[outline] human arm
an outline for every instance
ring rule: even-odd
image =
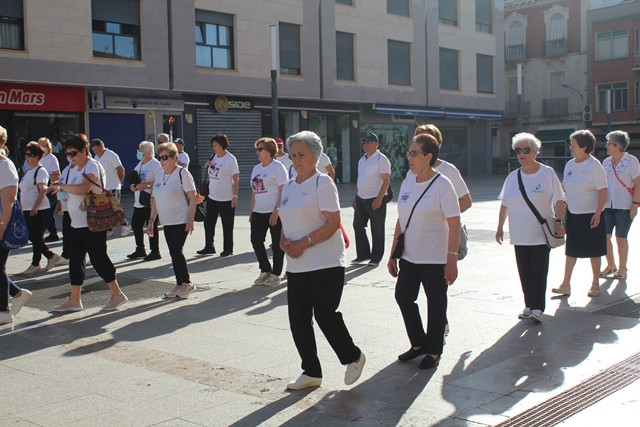
[[[29,214],[32,217],[37,215],[38,211],[38,207],[43,200],[48,190],[45,183],[41,182],[37,184],[38,194],[38,195],[32,209],[31,210]]]
[[[251,197],[250,209],[249,216],[249,222],[251,222],[252,218],[253,211],[255,206],[255,193],[252,192]]]
[[[330,176],[333,181],[335,181],[335,174],[336,176],[335,170],[331,164],[330,164],[326,166],[326,170],[328,175]]]
[[[278,186],[278,199],[275,207],[269,219],[269,225],[274,226],[277,222],[279,214],[279,209],[281,202],[282,196],[282,192],[284,185],[284,184]]]
[[[379,193],[372,203],[372,209],[376,210],[382,206],[383,198],[387,193],[388,188],[390,184],[390,174],[386,173],[381,174],[382,182],[381,189],[380,187]]]
[[[634,194],[632,197],[632,204],[630,210],[630,218],[633,219],[637,214],[638,207],[640,202],[640,175],[634,179],[633,180]]]
[[[508,209],[505,205],[501,205],[499,213],[498,225],[495,237],[497,243],[502,244],[503,242],[504,233],[503,230],[504,224],[507,218],[508,213]]]
[[[125,170],[123,166],[121,165],[120,165],[116,167],[116,172],[118,177],[121,184],[124,180],[125,174]]]
[[[472,199],[469,192],[463,196],[458,199],[461,214],[467,210],[471,207],[472,203]]]
[[[387,265],[390,275],[395,278],[398,274],[398,269],[397,260],[392,257],[393,252],[394,253],[397,243],[398,236],[401,234],[401,227],[398,219],[395,226],[394,235],[390,252],[390,257]]]
[[[185,228],[185,231],[189,234],[193,233],[194,227],[194,220],[196,208],[198,203],[197,196],[197,192],[195,189],[187,192],[186,193],[187,198],[189,202],[189,207],[187,221]]]
[[[555,229],[557,235],[561,236],[565,234],[565,226],[564,221],[566,209],[566,202],[563,200],[558,200],[554,206],[555,218],[556,218]],[[606,195],[605,200],[606,202]]]
[[[2,240],[7,227],[10,221],[12,213],[13,205],[16,199],[18,187],[16,186],[6,186],[0,190],[0,198],[2,202],[2,210],[0,213],[0,240]]]
[[[448,239],[448,252],[444,270],[445,282],[449,285],[453,284],[457,278],[458,274],[457,266],[458,254],[457,254],[460,249],[460,216],[456,216],[447,218],[448,228],[449,228]]]
[[[601,215],[607,200],[607,193],[608,189],[606,187],[598,190],[598,194],[599,198],[597,207],[595,213],[594,213],[590,222],[590,228],[596,228],[599,224],[601,219]]]
[[[239,173],[235,173],[231,178],[233,182],[233,193],[231,203],[231,207],[234,208],[237,206],[238,201],[239,181]]]
[[[321,211],[326,221],[324,225],[313,231],[303,238],[293,241],[285,238],[282,247],[289,256],[294,259],[299,257],[310,247],[323,242],[331,238],[340,227],[340,211],[333,212]]]
[[[147,234],[150,238],[154,236],[154,224],[156,220],[157,215],[157,211],[155,199],[152,199],[151,206],[151,210],[148,222],[147,230]]]
[[[57,182],[59,179],[61,175],[61,174],[60,170],[57,170],[50,173],[49,176],[51,182]]]

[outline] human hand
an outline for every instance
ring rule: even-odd
[[[387,265],[390,275],[395,278],[398,276],[398,269],[397,260],[392,258],[390,258]]]
[[[499,229],[496,231],[495,238],[496,242],[500,244],[502,244],[504,235],[503,229]]]

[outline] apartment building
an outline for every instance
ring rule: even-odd
[[[307,128],[319,133],[332,158],[339,182],[353,182],[361,153],[360,136],[370,130],[381,135],[381,148],[393,160],[393,178],[404,177],[406,146],[416,124],[431,122],[442,128],[444,136],[443,155],[467,174],[491,174],[492,152],[500,133],[496,126],[504,108],[503,0],[25,0],[1,0],[0,5],[0,124],[8,129],[13,155],[19,157],[21,145],[44,134],[57,143],[78,130],[103,139],[109,147],[119,153],[127,169],[133,168],[138,143],[163,131],[186,140],[193,175],[204,177],[203,164],[212,153],[208,140],[213,133],[227,133],[231,142],[229,150],[237,156],[245,179],[256,161],[252,143],[261,136],[274,136],[271,117],[271,26],[275,26],[277,37],[278,136],[283,137]]]

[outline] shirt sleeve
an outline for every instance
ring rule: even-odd
[[[239,168],[237,160],[235,157],[230,157],[229,166],[230,171],[231,175],[239,174]]]
[[[550,184],[552,191],[552,200],[551,200],[553,207],[559,201],[566,201],[566,197],[560,181],[555,173],[553,169],[549,169],[549,179],[551,180]]]
[[[45,168],[46,167],[42,167],[37,171],[36,182],[38,184],[42,183],[46,185],[48,183],[49,179],[49,174]]]
[[[629,172],[632,179],[633,180],[635,180],[639,175],[640,177],[640,163],[636,157],[632,156],[629,167]]]
[[[280,186],[285,184],[288,180],[288,175],[287,171],[285,167],[282,163],[279,162],[275,162],[276,168],[276,177],[277,185]]]
[[[440,206],[443,214],[446,218],[450,218],[460,216],[460,211],[459,207],[458,198],[455,190],[452,183],[447,179],[443,179],[440,183]],[[442,177],[438,179],[442,179]]]
[[[470,193],[467,186],[458,169],[453,165],[451,165],[452,172],[450,177],[448,177],[453,185],[455,191],[458,198],[460,198]]]
[[[318,161],[318,169],[322,171],[326,170],[327,166],[329,166],[332,164],[330,158],[324,153],[322,153]]]
[[[591,168],[591,173],[595,188],[598,190],[608,187],[606,172],[602,165],[599,161],[595,160]]]
[[[380,166],[379,166],[381,175],[382,174],[390,174],[391,172],[391,164],[387,157],[385,156],[381,153]]]
[[[189,171],[185,168],[181,168],[180,172],[182,179],[182,187],[185,193],[196,190],[194,181],[193,177]]]
[[[324,212],[340,212],[339,198],[337,189],[333,181],[327,175],[319,175],[318,182],[317,194],[320,210]]]

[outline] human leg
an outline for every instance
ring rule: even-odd
[[[234,243],[233,238],[235,215],[235,208],[231,206],[231,201],[226,202],[218,202],[222,225],[223,231],[223,253],[231,254],[233,251]]]
[[[206,203],[206,214],[204,222],[205,236],[205,243],[203,251],[206,250],[210,250],[214,248],[214,243],[215,229],[219,213],[218,208],[217,202],[208,197],[207,196]]]
[[[46,215],[46,211],[38,211],[37,215],[31,216],[29,211],[23,211],[23,214],[26,221],[29,233],[29,239],[32,243],[32,257],[31,266],[39,266],[41,260],[44,243],[43,238],[43,222]]]
[[[312,273],[295,273],[287,272],[287,302],[290,327],[294,343],[302,361],[303,374],[311,377],[318,378],[322,378],[322,371],[320,362],[317,356],[317,349],[312,319],[313,313],[313,297],[311,292],[309,292],[309,283],[313,275]]]
[[[366,227],[369,219],[365,205],[366,201],[360,197],[356,196],[353,222],[353,226],[356,245],[356,250],[357,260],[365,260],[371,258],[371,251],[369,242],[366,231]]]
[[[438,355],[442,354],[444,342],[444,332],[446,320],[447,304],[447,293],[448,287],[444,278],[444,264],[431,264],[424,267],[423,284],[427,298],[427,314],[426,353],[432,355]]]
[[[269,228],[269,222],[270,213],[258,213],[254,212],[251,216],[251,243],[259,263],[260,270],[264,273],[272,271],[271,265],[268,259],[267,253],[264,244],[267,231]]]
[[[70,251],[71,227],[71,220],[70,216],[67,211],[64,211],[62,221],[62,231],[63,235],[62,242],[62,251],[61,256],[68,260],[70,255],[69,256]]]
[[[544,313],[546,301],[546,290],[549,265],[549,260],[550,248],[546,245],[538,245],[529,247],[530,249],[530,257],[531,261],[530,266],[531,283],[530,294],[531,303],[530,307],[532,311],[537,310]]]
[[[284,260],[284,251],[280,247],[280,240],[282,225],[280,218],[278,218],[276,224],[270,227],[270,232],[272,244],[273,262],[272,275],[280,276],[282,272]]]
[[[183,248],[188,234],[185,229],[185,224],[179,224],[175,225],[164,226],[165,239],[168,246],[176,280],[176,284],[179,286],[190,283],[190,277],[186,260],[183,253]]]
[[[148,218],[148,216],[145,217],[145,208],[134,208],[131,223],[132,228],[136,245],[136,249],[134,253],[128,256],[130,258],[137,258],[146,256],[145,246],[144,239],[144,232],[143,227]]]
[[[395,291],[395,298],[402,314],[405,326],[412,348],[417,349],[427,345],[427,340],[420,313],[416,300],[419,294],[420,284],[423,279],[424,272],[422,266],[400,259],[398,276]]]
[[[387,203],[383,202],[379,208],[375,209],[371,206],[368,214],[370,219],[372,239],[371,262],[378,263],[381,261],[384,255],[385,237],[385,226]]]

